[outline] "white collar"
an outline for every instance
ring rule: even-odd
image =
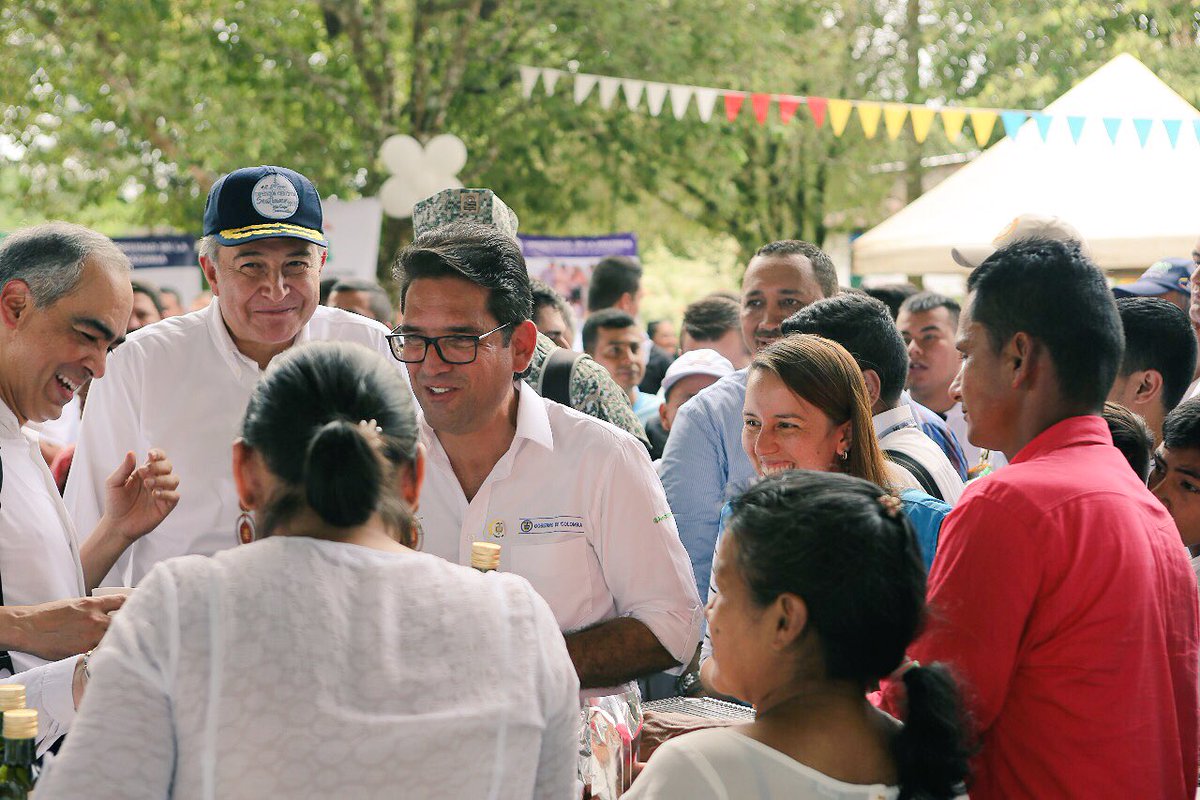
[[[518,394],[518,403],[516,429],[513,442],[508,451],[513,450],[519,440],[526,439],[550,451],[554,450],[554,439],[545,400],[523,380],[517,380],[515,384]],[[445,452],[436,431],[430,426],[418,404],[418,420],[424,437],[427,442],[436,443],[437,448]]]
[[[21,431],[21,426],[15,413],[6,403],[0,403],[0,433],[14,436],[19,435]]]
[[[896,407],[873,416],[872,420],[876,435],[880,440],[888,433],[903,427],[916,427],[916,421],[912,409],[907,405],[900,403]]]
[[[236,347],[220,311],[219,297],[214,296],[210,304],[199,313],[207,315],[206,320],[211,339],[219,352],[236,377],[248,366],[258,373],[262,371],[256,361],[245,355]],[[292,346],[304,344],[311,339],[311,317],[301,328]]]

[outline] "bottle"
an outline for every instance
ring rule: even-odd
[[[26,690],[24,685],[20,684],[4,684],[0,686],[0,725],[2,725],[3,714],[8,711],[25,708],[26,698]]]
[[[471,565],[474,569],[484,573],[496,570],[499,564],[501,548],[498,544],[486,542],[472,542]]]
[[[30,796],[38,778],[38,769],[34,763],[38,721],[37,711],[33,709],[15,709],[4,713],[3,726],[4,752],[3,763],[0,767],[0,800],[24,800]]]

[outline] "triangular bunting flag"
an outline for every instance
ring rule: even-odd
[[[619,78],[611,77],[600,77],[599,82],[599,99],[602,109],[606,110],[610,109],[614,101],[621,82]]]
[[[540,73],[537,68],[526,66],[520,66],[519,69],[522,92],[523,99],[530,99]]]
[[[1035,122],[1043,142],[1047,141],[1050,125],[1053,118],[1047,114],[1039,112],[1031,113],[1031,117]]]
[[[1103,118],[1104,125],[1109,136],[1111,142],[1115,144],[1122,120],[1121,118]]]
[[[1163,120],[1162,123],[1166,132],[1172,148],[1176,146],[1177,141],[1181,126],[1181,120],[1172,119],[1170,120]]]
[[[958,109],[942,109],[940,112],[942,119],[944,129],[948,140],[953,143],[959,138],[966,119],[966,112]]]
[[[1022,111],[1002,111],[1000,115],[1007,138],[1015,138],[1022,124],[1028,119],[1028,115]]]
[[[784,95],[777,98],[780,119],[782,123],[787,124],[792,120],[801,101],[801,98]]]
[[[995,112],[987,111],[973,111],[969,113],[977,144],[981,147],[985,147],[990,139],[998,116]]]
[[[744,102],[745,94],[734,92],[729,92],[724,94],[724,99],[725,111],[727,119],[732,122],[736,119]]]
[[[546,68],[542,70],[542,80],[546,96],[553,96],[556,83],[563,73],[559,70]]]
[[[1194,120],[1194,129],[1197,140],[1200,141],[1200,118]]]
[[[822,128],[825,121],[828,102],[826,98],[816,97],[809,96],[806,101],[815,124],[817,128]]]
[[[598,79],[598,76],[589,74],[580,73],[575,75],[573,93],[573,98],[576,105],[582,104],[590,94]]]
[[[621,84],[627,107],[631,111],[637,111],[643,90],[645,86],[645,82],[639,80],[627,79],[622,79]]]
[[[897,103],[889,103],[884,106],[883,111],[884,121],[886,130],[890,139],[895,140],[903,129],[904,123],[908,113],[908,109],[905,105]]]
[[[1078,144],[1086,121],[1086,117],[1078,116],[1068,116],[1067,121],[1074,143]]]
[[[701,121],[706,123],[710,121],[718,95],[718,90],[709,88],[697,88],[695,91],[698,114]]]
[[[829,99],[828,106],[831,126],[835,135],[839,137],[843,134],[853,109],[853,105],[849,100],[835,99]]]
[[[670,85],[669,92],[673,116],[680,121],[686,114],[693,90],[691,86],[677,85]]]
[[[651,115],[657,117],[661,113],[666,97],[668,89],[667,84],[652,82],[646,84],[645,90],[646,94],[647,102]]]
[[[756,121],[761,125],[765,124],[770,104],[770,95],[761,93],[756,93],[751,95],[752,107]]]
[[[918,143],[924,142],[931,128],[934,117],[936,112],[932,109],[924,107],[913,107],[910,112],[914,137]]]
[[[858,110],[860,122],[865,135],[868,139],[873,138],[876,134],[882,110],[882,105],[875,103],[861,102],[856,104]]]
[[[1141,146],[1145,147],[1151,130],[1152,120],[1148,119],[1134,119],[1133,124],[1137,133]]]

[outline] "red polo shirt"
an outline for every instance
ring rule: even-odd
[[[1069,418],[1047,429],[1022,449],[1007,468],[969,486],[944,524],[929,580],[930,623],[910,654],[923,663],[946,661],[956,670],[981,740],[970,790],[972,800],[1067,797],[1108,798],[1195,798],[1198,772],[1198,638],[1200,631],[1196,581],[1172,518],[1131,471],[1099,416]]]

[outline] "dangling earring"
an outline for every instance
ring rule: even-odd
[[[844,462],[848,460],[849,454],[849,450],[839,452],[838,456],[840,460]]]
[[[239,507],[241,512],[237,519],[235,528],[239,544],[249,544],[256,540],[256,531],[254,519],[250,510],[239,502]]]

